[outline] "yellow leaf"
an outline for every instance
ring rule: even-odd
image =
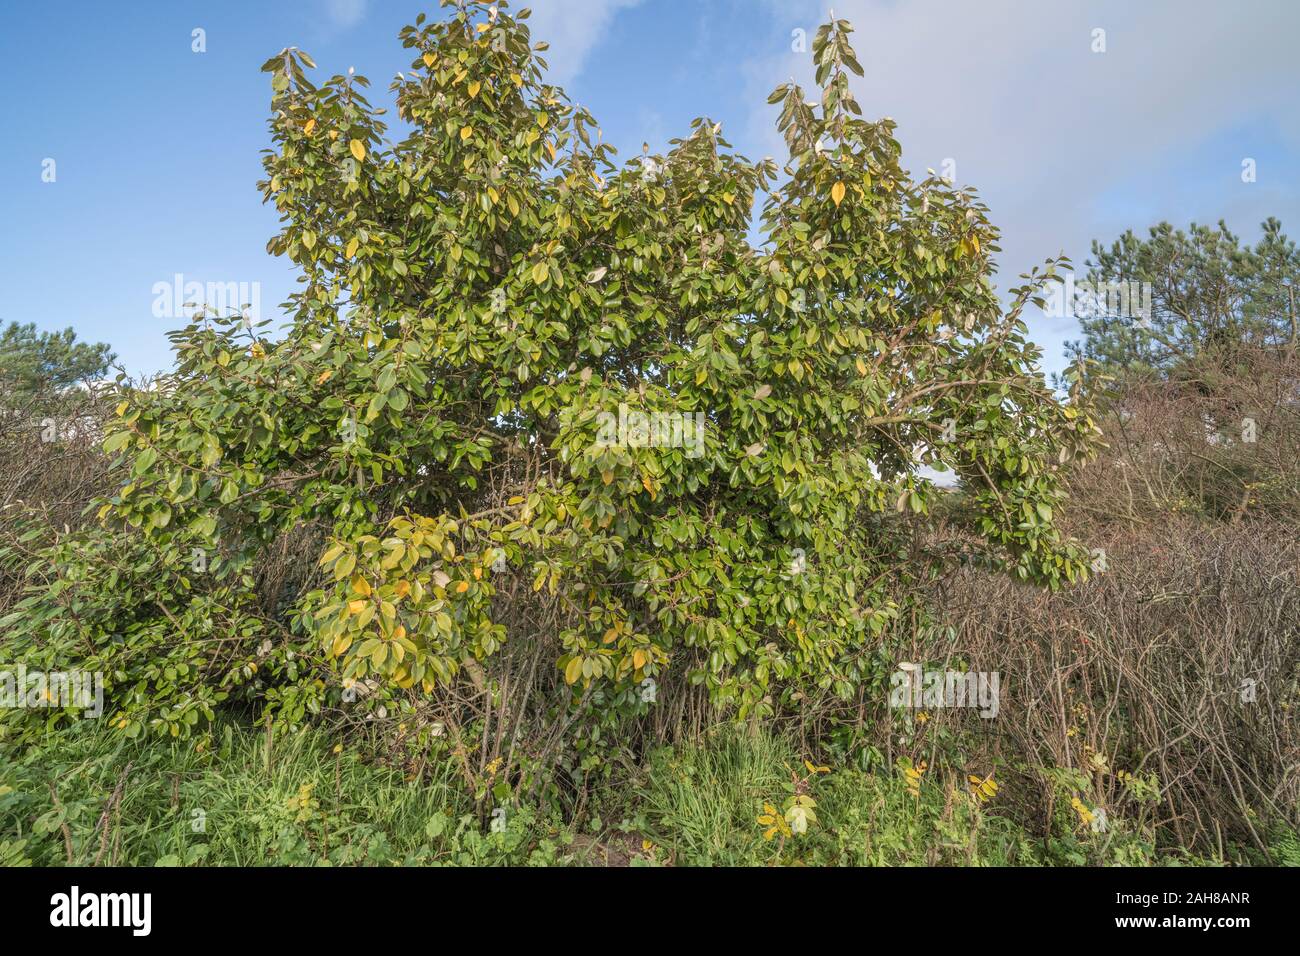
[[[469,583],[463,580],[458,582],[455,589],[457,593],[465,593],[469,587]]]
[[[566,667],[564,675],[567,684],[573,685],[581,675],[582,671],[582,660],[575,656]]]
[[[601,472],[602,481],[605,485],[609,485],[613,479],[613,472],[606,470]]]
[[[468,140],[473,135],[473,128],[467,125],[461,128],[460,133],[460,137],[462,141]]]
[[[1079,816],[1082,824],[1090,824],[1094,818],[1095,815],[1077,796],[1072,798],[1071,805]]]
[[[860,375],[865,375],[867,372],[867,366],[861,358],[859,358],[855,361],[855,365]]]
[[[411,587],[409,582],[404,579],[403,580],[399,580],[395,586],[394,591],[397,597],[402,598],[406,597],[410,593]]]
[[[843,182],[836,182],[833,186],[831,192],[832,199],[837,207],[840,205],[845,195],[846,190]]]
[[[532,268],[532,278],[535,284],[540,284],[548,277],[548,268],[546,262],[539,262]]]
[[[345,250],[345,258],[352,258],[356,253],[359,246],[359,240],[355,237],[350,240]]]
[[[363,597],[368,597],[371,593],[371,586],[365,578],[360,575],[354,575],[350,582],[353,592]]]
[[[638,649],[633,652],[633,663],[635,668],[639,669],[645,666],[648,661],[648,656],[645,651]]]
[[[364,160],[366,155],[366,148],[363,142],[357,139],[352,139],[349,144],[349,150],[358,162]]]
[[[436,58],[434,54],[428,52],[423,55],[422,59],[427,68],[431,68],[436,61]]]
[[[521,87],[523,84],[523,79],[520,74],[514,73],[516,74],[511,74],[511,80],[517,87]]]
[[[333,374],[332,370],[327,369],[318,376],[316,380],[317,385],[323,384],[331,378]]]
[[[313,118],[307,121],[304,125],[304,131],[306,135],[311,136],[318,122]]]
[[[350,602],[347,607],[350,614],[359,614],[366,606],[367,602],[362,599],[357,599]]]
[[[469,84],[468,91],[470,98],[475,97],[481,88],[481,83],[476,80]]]

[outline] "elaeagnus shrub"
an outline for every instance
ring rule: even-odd
[[[807,687],[847,697],[892,666],[882,638],[907,606],[908,586],[938,567],[914,544],[943,494],[925,468],[948,469],[964,487],[964,505],[947,516],[969,535],[971,556],[1024,580],[1052,587],[1087,577],[1089,555],[1058,531],[1062,467],[1090,451],[1097,432],[1084,402],[1060,399],[1043,381],[1020,314],[1053,273],[1036,271],[1002,303],[991,285],[998,234],[974,192],[906,173],[891,120],[867,121],[850,93],[850,74],[861,75],[843,19],[824,24],[813,43],[817,91],[784,84],[770,96],[789,158],[753,162],[733,152],[716,121],[699,118],[666,152],[619,161],[591,115],[545,79],[544,47],[507,5],[464,2],[400,31],[411,62],[390,87],[403,134],[393,138],[361,75],[320,76],[308,54],[290,47],[266,62],[273,97],[262,193],[282,220],[267,249],[301,271],[281,332],[206,310],[174,334],[175,368],[152,390],[124,390],[103,442],[118,477],[92,531],[65,535],[36,575],[41,586],[3,624],[28,660],[104,672],[106,719],[127,734],[189,732],[235,702],[289,723],[329,709],[402,722],[397,731],[443,740],[471,783],[509,793],[526,766],[590,766],[626,722],[696,693],[726,718],[761,720],[794,705]]]

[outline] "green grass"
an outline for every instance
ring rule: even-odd
[[[722,733],[714,735],[711,745],[659,751],[652,758],[635,792],[651,839],[674,852],[680,863],[743,865],[755,862],[762,854],[760,830],[755,820],[765,801],[784,796],[783,786],[791,779],[784,766],[793,759],[778,741],[765,735],[751,738],[736,734]]]
[[[901,772],[867,772],[853,768],[832,768],[829,773],[809,773],[802,756],[782,739],[720,731],[700,745],[664,750],[654,755],[634,785],[631,827],[644,833],[656,844],[655,857],[678,865],[983,866],[1153,865],[1214,863],[1187,855],[1158,855],[1145,837],[1118,820],[1104,836],[1075,826],[1067,813],[1060,814],[1054,832],[1045,838],[1014,821],[1005,794],[979,805],[959,778],[937,779],[927,773],[916,795],[910,792]],[[802,835],[767,840],[757,819],[767,803],[782,811],[795,791],[794,779],[805,781],[800,788],[815,800],[817,821]]]
[[[610,789],[585,819],[566,825],[555,815],[524,807],[511,810],[504,832],[492,833],[447,766],[431,768],[416,782],[376,758],[376,742],[357,738],[337,750],[336,737],[319,728],[282,733],[270,741],[264,731],[224,722],[202,743],[161,739],[130,741],[91,721],[21,751],[0,745],[0,865],[261,865],[558,865],[592,862],[643,865],[1027,865],[1205,863],[1190,857],[1158,858],[1152,848],[1120,824],[1104,837],[1071,828],[1068,815],[1046,840],[1012,821],[1005,793],[982,806],[948,782],[927,774],[917,794],[910,793],[901,772],[831,768],[829,773],[809,773],[802,756],[781,738],[719,730],[697,745],[658,751],[629,779]],[[816,819],[803,834],[767,839],[758,818],[767,803],[783,811],[797,787],[815,802]],[[1294,854],[1294,834],[1278,838]]]
[[[1005,865],[1043,862],[1035,852],[1035,841],[1024,831],[989,811],[976,811],[964,795],[946,805],[944,792],[937,786],[924,786],[919,799],[909,794],[901,777],[847,769],[811,775],[798,755],[781,740],[766,736],[751,737],[722,733],[705,744],[656,754],[638,789],[640,811],[654,839],[673,852],[677,862],[692,865],[744,865],[800,863],[811,865]],[[807,780],[805,789],[815,801],[817,820],[804,834],[781,840],[779,835],[767,841],[757,820],[767,803],[783,811],[796,777]]]
[[[268,745],[264,732],[227,724],[216,731],[211,752],[197,752],[195,742],[164,741],[128,742],[88,723],[42,747],[0,754],[0,841],[15,862],[92,864],[149,865],[205,864],[248,865],[527,863],[535,853],[557,857],[559,848],[531,815],[520,811],[505,833],[487,835],[455,781],[445,774],[414,785],[399,773],[365,758],[365,746],[353,745],[336,754],[326,733],[311,729],[282,734]],[[131,769],[104,827],[99,823],[129,762]]]

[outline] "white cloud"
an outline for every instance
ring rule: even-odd
[[[526,4],[534,11],[528,22],[534,42],[547,41],[551,48],[542,55],[549,65],[547,81],[563,87],[571,82],[582,70],[589,52],[603,35],[619,10],[638,5],[642,0],[534,0]]]
[[[347,29],[359,23],[366,13],[369,0],[326,0],[326,14],[332,26],[342,29]]]
[[[916,174],[953,158],[959,184],[976,185],[1003,234],[1000,277],[1004,286],[1042,258],[1065,251],[1081,266],[1093,238],[1107,239],[1130,227],[1138,231],[1164,217],[1177,225],[1226,218],[1232,228],[1249,236],[1268,211],[1296,230],[1297,199],[1278,169],[1251,186],[1240,183],[1240,160],[1269,144],[1247,141],[1241,130],[1261,130],[1294,148],[1300,128],[1300,65],[1294,41],[1300,34],[1300,5],[1291,0],[1234,4],[1210,0],[1149,0],[1137,3],[1011,0],[908,2],[856,0],[798,3],[769,0],[767,11],[773,20],[771,53],[747,64],[751,103],[792,75],[811,89],[811,53],[790,52],[791,29],[813,30],[825,19],[827,5],[854,24],[853,41],[867,75],[853,86],[867,118],[889,115],[898,120],[905,165]],[[784,145],[774,131],[775,108],[763,106],[751,118],[750,132],[764,151],[783,158]],[[1042,320],[1033,335],[1046,349],[1045,366],[1060,368],[1060,340],[1074,332],[1067,322]],[[1223,169],[1179,169],[1192,154],[1204,158],[1211,143],[1224,152]],[[1095,28],[1106,30],[1106,53],[1091,52]],[[1113,202],[1120,193],[1133,201]]]

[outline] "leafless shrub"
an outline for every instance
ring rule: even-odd
[[[1092,780],[1092,792],[1080,795],[1093,804],[1140,815],[1171,845],[1221,851],[1225,840],[1245,841],[1265,850],[1264,819],[1300,825],[1300,734],[1296,727],[1300,654],[1300,362],[1290,349],[1238,351],[1231,367],[1208,365],[1159,381],[1127,381],[1102,422],[1109,450],[1071,478],[1072,530],[1095,549],[1097,573],[1088,583],[1051,595],[963,565],[936,588],[933,602],[943,626],[915,654],[934,660],[961,660],[980,670],[1001,671],[1005,698],[997,721],[983,722],[938,714],[932,733],[955,720],[984,736],[990,752],[1028,770],[1022,782],[1038,791],[1028,806],[1047,819],[1059,794],[1035,768],[1074,768]],[[1117,773],[1156,774],[1161,796],[1156,813],[1132,805]]]
[[[32,557],[58,533],[76,529],[94,517],[84,514],[89,502],[106,489],[108,463],[99,446],[102,435],[101,424],[112,411],[108,387],[94,384],[60,392],[44,392],[18,398],[12,394],[0,395],[0,547],[6,550],[0,557],[0,617],[18,599],[22,581],[14,569]]]
[[[999,755],[1022,760],[1030,767],[1069,767],[1087,772],[1094,788],[1085,798],[1112,809],[1125,803],[1118,772],[1155,773],[1161,790],[1160,813],[1151,822],[1181,847],[1221,848],[1225,839],[1249,840],[1264,849],[1258,821],[1281,818],[1300,825],[1300,739],[1294,715],[1300,704],[1300,546],[1292,533],[1273,528],[1203,527],[1187,520],[1102,538],[1108,570],[1072,591],[1050,595],[975,571],[961,571],[943,585],[940,600],[953,629],[947,653],[1002,673],[1004,697],[998,719],[991,723],[989,744]],[[1054,794],[1044,781],[1039,805],[1049,813]]]
[[[1188,514],[1218,521],[1266,520],[1294,525],[1300,521],[1300,355],[1286,348],[1235,351],[1231,366],[1204,363],[1169,380],[1127,381],[1102,422],[1110,452],[1073,477],[1073,508],[1088,525],[1119,523],[1144,527],[1173,514]]]

